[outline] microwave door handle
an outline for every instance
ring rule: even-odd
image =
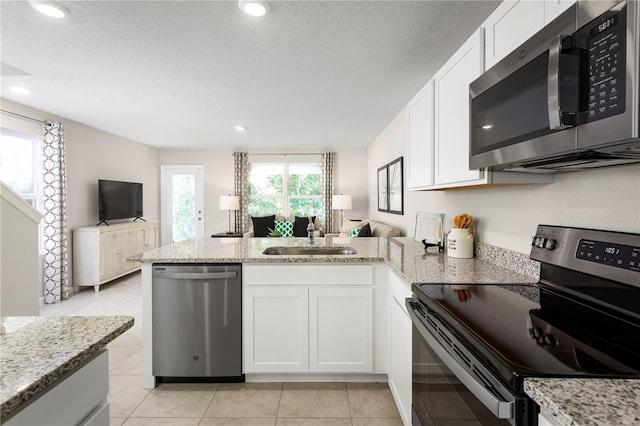
[[[562,36],[557,36],[551,43],[549,51],[547,92],[548,100],[548,109],[549,125],[551,130],[559,130],[572,126],[563,124],[561,119],[560,102],[559,72],[560,58],[562,46]]]

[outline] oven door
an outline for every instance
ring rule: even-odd
[[[493,426],[502,425],[536,425],[535,414],[531,415],[526,398],[517,398],[490,373],[462,343],[443,324],[438,318],[416,299],[406,299],[406,305],[413,323],[412,350],[412,422],[414,426],[430,426],[436,424],[489,424]]]

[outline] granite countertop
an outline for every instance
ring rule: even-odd
[[[525,392],[559,425],[584,426],[600,425],[617,426],[636,425],[640,424],[640,380],[608,379],[572,379],[550,378],[527,378],[524,383]]]
[[[133,326],[133,316],[84,316],[82,317],[0,317],[0,417],[5,418],[26,402],[38,396],[54,385],[67,373],[90,358],[117,337]]]
[[[335,246],[353,247],[358,253],[354,255],[296,255],[278,256],[261,254],[266,248],[276,246],[298,246],[309,247],[306,238],[237,238],[188,240],[148,251],[130,260],[146,263],[333,263],[386,262],[409,285],[414,282],[459,283],[463,284],[496,283],[535,283],[538,279],[533,262],[522,267],[522,260],[506,259],[504,264],[513,267],[517,267],[517,271],[498,265],[494,262],[477,258],[467,259],[457,259],[446,256],[435,248],[430,248],[426,253],[422,244],[407,237],[377,238],[338,238],[317,238],[314,247]],[[492,252],[485,247],[484,252]]]

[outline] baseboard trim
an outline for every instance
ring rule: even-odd
[[[388,379],[386,374],[327,374],[321,373],[295,374],[246,374],[245,377],[246,382],[380,382],[387,383]]]

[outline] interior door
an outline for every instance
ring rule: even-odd
[[[186,239],[204,237],[204,199],[203,166],[199,165],[161,165],[161,232],[162,246]]]

